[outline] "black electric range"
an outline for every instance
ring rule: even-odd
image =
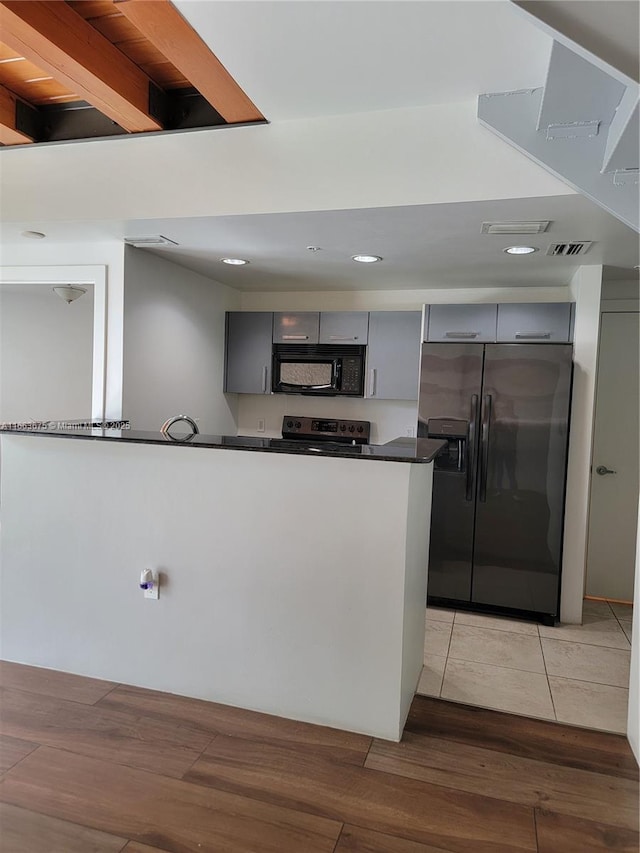
[[[299,447],[303,444],[310,447],[320,445],[332,444],[347,445],[365,445],[370,443],[370,422],[364,421],[344,419],[328,419],[289,415],[284,415],[283,420],[281,439],[271,439],[272,446],[294,445]]]

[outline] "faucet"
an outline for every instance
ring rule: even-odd
[[[164,422],[160,430],[163,435],[168,438],[177,441],[186,441],[191,439],[195,435],[199,433],[199,429],[194,419],[187,415],[181,414],[168,419]],[[188,423],[192,430],[190,435],[183,437],[177,437],[172,435],[169,431],[172,425],[178,422],[184,422]]]

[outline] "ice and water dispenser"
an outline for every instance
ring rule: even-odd
[[[446,418],[429,418],[426,423],[426,437],[447,440],[447,448],[435,458],[434,465],[436,469],[464,473],[467,468],[467,446],[469,434],[469,421],[464,419]]]

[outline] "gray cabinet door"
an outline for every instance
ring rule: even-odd
[[[271,392],[271,368],[273,315],[269,312],[228,312],[226,316],[226,354],[225,391],[229,392],[253,394],[264,394]]]
[[[273,342],[281,344],[317,344],[319,340],[319,328],[320,316],[319,312],[275,312],[273,326]]]
[[[497,342],[570,342],[571,310],[571,303],[513,303],[513,304],[498,304]]]
[[[320,344],[363,345],[367,344],[369,317],[368,312],[321,312],[320,317],[320,335],[319,340]]]
[[[430,342],[450,342],[461,341],[486,342],[495,342],[496,338],[497,312],[497,304],[431,304],[429,312],[426,340]]]
[[[386,399],[417,400],[418,396],[422,316],[420,311],[383,311],[369,313],[369,339],[367,355],[367,379],[364,396],[371,398]]]

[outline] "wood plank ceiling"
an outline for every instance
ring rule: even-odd
[[[181,130],[251,122],[265,122],[262,114],[169,0],[0,0],[0,144],[7,146],[170,130]]]

